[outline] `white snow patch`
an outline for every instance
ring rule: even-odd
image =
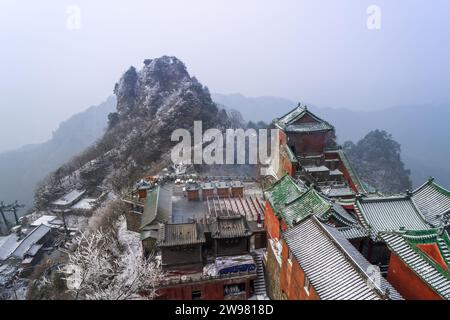
[[[97,199],[93,198],[84,198],[71,207],[73,209],[91,210],[94,206]]]

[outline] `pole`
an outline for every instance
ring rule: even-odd
[[[14,207],[11,209],[14,215],[16,223],[16,225],[19,225],[19,222],[17,214],[17,209],[18,208]]]
[[[5,205],[4,204],[2,200],[0,203],[0,212],[2,216],[3,220],[5,224],[5,228],[6,227],[8,231],[9,229],[9,225],[4,213],[4,209],[6,209]]]
[[[15,202],[8,206],[6,210],[4,211],[8,211],[13,213],[15,218],[16,225],[19,225],[19,220],[17,214],[17,210],[18,208],[22,208],[25,206],[23,205],[18,203],[17,199]]]

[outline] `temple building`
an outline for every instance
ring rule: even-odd
[[[431,179],[413,192],[407,192],[403,195],[384,197],[370,197],[358,196],[355,205],[355,210],[358,220],[367,232],[367,238],[361,238],[358,249],[366,256],[368,260],[381,265],[385,273],[389,263],[390,253],[385,243],[380,239],[379,234],[383,232],[398,232],[406,230],[415,231],[425,231],[448,225],[448,215],[450,208],[450,193]]]
[[[203,257],[202,246],[205,242],[205,237],[201,225],[195,222],[190,223],[174,224],[163,224],[159,230],[159,233],[157,245],[161,251],[161,258],[163,270],[173,268],[187,270],[197,271],[201,272],[203,269]]]
[[[366,193],[365,187],[351,166],[343,150],[336,144],[335,131],[334,127],[329,123],[313,114],[307,107],[299,106],[280,118],[274,120],[273,124],[275,128],[280,129],[280,154],[281,170],[278,174],[280,177],[286,173],[308,184],[313,184],[328,197],[342,199],[352,199],[358,193]]]
[[[307,107],[300,106],[272,123],[279,131],[281,169],[273,176],[277,179],[265,190],[264,225],[267,231],[267,253],[264,258],[269,296],[275,299],[303,299],[307,300],[330,299],[449,299],[450,289],[449,281],[450,243],[448,233],[450,226],[450,192],[430,179],[417,189],[394,196],[385,196],[371,189],[359,178],[342,149],[336,144],[333,126],[310,112]],[[366,286],[374,273],[380,278],[376,286]],[[368,270],[376,270],[372,274]]]
[[[147,189],[145,195],[137,187],[121,200],[128,205],[126,220],[128,230],[140,233],[144,254],[156,256],[166,274],[165,280],[161,284],[158,290],[158,299],[223,299],[227,300],[256,299],[267,299],[262,258],[267,242],[264,225],[264,208],[257,196],[253,194],[245,195],[243,182],[234,181],[233,183],[216,181],[212,182],[194,183],[188,182],[184,188],[171,183],[155,185]],[[235,187],[234,197],[230,190]]]

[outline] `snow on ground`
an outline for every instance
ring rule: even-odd
[[[69,230],[78,230],[80,231],[85,230],[88,224],[89,217],[78,215],[66,215],[65,218],[67,226]]]
[[[126,221],[122,215],[117,222],[118,228],[118,238],[120,243],[125,247],[127,251],[130,250],[137,256],[142,256],[143,251],[139,233],[127,230]]]

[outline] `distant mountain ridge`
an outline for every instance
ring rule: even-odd
[[[52,138],[45,143],[28,145],[22,147],[16,150],[0,153],[0,200],[7,202],[18,200],[26,205],[25,210],[31,207],[33,200],[33,192],[37,182],[44,178],[46,175],[92,144],[103,134],[107,124],[107,115],[115,109],[116,99],[112,96],[98,106],[93,106],[82,112],[75,114],[67,120],[61,123],[57,130],[53,132]]]
[[[411,176],[414,187],[421,184],[430,176],[434,176],[443,186],[450,186],[450,168],[448,164],[450,157],[450,146],[448,140],[450,136],[450,127],[448,123],[450,118],[450,105],[432,106],[402,106],[373,111],[357,111],[348,109],[320,108],[310,105],[310,109],[319,116],[325,119],[334,125],[340,143],[350,140],[356,142],[361,139],[370,131],[378,129],[386,131],[391,134],[395,140],[401,144],[401,154],[407,168],[411,169]],[[240,94],[211,94],[214,101],[240,111],[246,121],[255,121],[262,120],[270,123],[276,117],[283,115],[298,104],[285,98],[273,97],[246,97]]]

